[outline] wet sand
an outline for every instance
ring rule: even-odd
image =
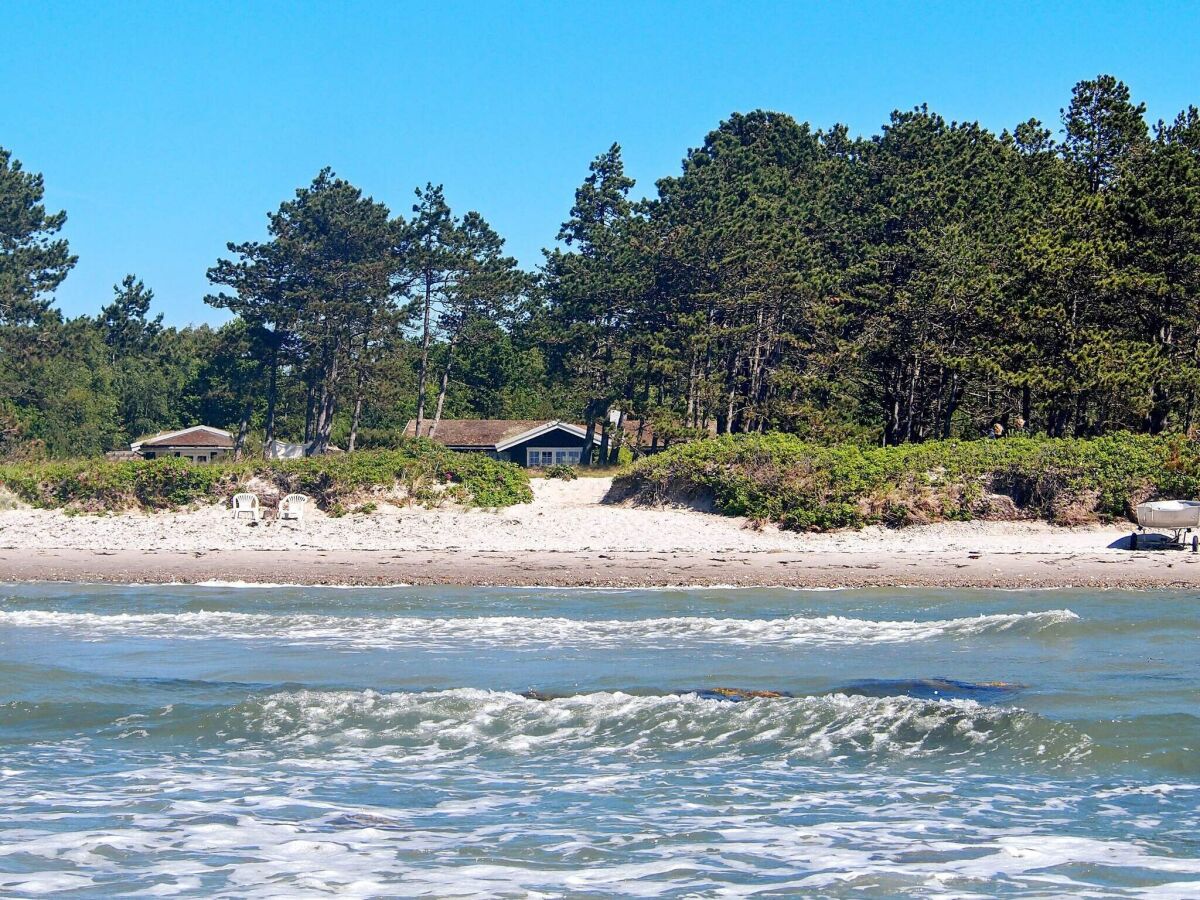
[[[815,588],[893,586],[1024,588],[1079,587],[1115,588],[1200,587],[1200,555],[1177,551],[1077,553],[882,552],[878,555],[823,550],[684,554],[617,552],[316,551],[218,550],[204,552],[48,549],[32,551],[0,550],[0,580],[117,583],[193,583],[220,581],[272,584],[355,585],[523,585],[625,587],[712,586],[722,585]]]

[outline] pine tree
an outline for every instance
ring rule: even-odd
[[[628,347],[624,339],[632,303],[630,246],[627,239],[634,210],[628,195],[635,183],[625,175],[620,146],[615,144],[591,162],[588,176],[575,193],[575,202],[557,237],[568,248],[548,251],[543,272],[554,311],[548,336],[558,377],[578,399],[586,430],[581,466],[589,466],[597,422],[603,420],[602,462],[609,442],[607,411],[618,397],[628,365]]]
[[[44,183],[41,175],[27,172],[8,150],[0,146],[0,326],[26,325],[37,322],[47,313],[52,295],[78,259],[70,254],[67,241],[56,236],[66,222],[66,212],[48,213],[43,205]]]

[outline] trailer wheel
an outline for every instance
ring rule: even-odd
[[[1130,546],[1130,550],[1136,552],[1138,549],[1138,534],[1135,532],[1131,533]]]

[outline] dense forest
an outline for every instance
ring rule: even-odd
[[[1055,129],[1031,119],[997,135],[975,123],[949,122],[925,107],[894,113],[878,134],[856,138],[843,125],[820,131],[774,111],[732,115],[686,155],[679,174],[659,180],[651,198],[638,200],[616,144],[595,158],[540,269],[523,271],[482,216],[452,211],[439,185],[420,187],[407,210],[392,210],[327,169],[269,214],[266,240],[233,242],[208,271],[211,305],[233,315],[223,326],[165,327],[151,291],[132,274],[90,316],[63,318],[52,299],[76,260],[60,234],[66,215],[45,210],[43,179],[0,148],[0,456],[95,455],[146,433],[198,422],[229,427],[249,453],[273,438],[304,442],[313,450],[393,445],[409,417],[434,428],[442,417],[563,417],[605,430],[610,408],[668,438],[704,433],[789,432],[811,441],[890,445],[986,434],[995,424],[1014,432],[1083,437],[1119,430],[1189,432],[1200,423],[1200,116],[1195,106],[1154,126],[1118,79],[1105,75],[1076,85]]]

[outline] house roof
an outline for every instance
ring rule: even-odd
[[[461,420],[442,419],[432,440],[453,448],[461,448],[503,450],[546,433],[560,428],[582,439],[587,433],[581,426],[555,420],[503,420],[499,419]],[[415,420],[409,420],[403,432],[410,437],[416,435]],[[428,437],[432,421],[422,422],[421,436]],[[598,444],[600,435],[597,431],[594,439]]]
[[[234,444],[233,436],[230,432],[208,426],[201,425],[180,430],[162,433],[141,439],[130,446],[133,450],[149,448],[176,447],[231,449]]]
[[[581,426],[556,420],[544,423],[540,426],[523,433],[510,437],[496,445],[497,451],[502,451],[545,434],[558,430],[566,431],[577,439],[586,438],[587,434],[586,429]],[[594,443],[599,443],[601,439],[599,433],[595,432],[592,439]]]

